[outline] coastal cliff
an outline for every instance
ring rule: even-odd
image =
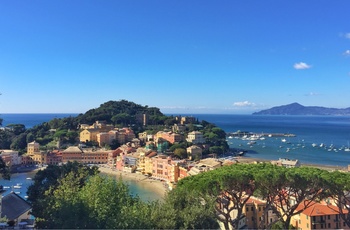
[[[253,115],[350,115],[350,107],[348,108],[341,109],[337,108],[330,108],[315,106],[304,106],[298,103],[293,103],[291,104],[273,107],[269,109],[263,110],[258,112],[254,112]]]

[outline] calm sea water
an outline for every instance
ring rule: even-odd
[[[246,131],[258,133],[284,133],[295,134],[295,137],[286,138],[289,144],[281,142],[281,137],[267,138],[264,140],[257,140],[255,144],[251,146],[247,145],[247,141],[233,138],[227,140],[231,148],[238,148],[248,150],[246,157],[274,160],[281,158],[297,159],[304,163],[338,166],[347,166],[350,162],[350,152],[345,152],[343,149],[349,146],[350,136],[350,116],[264,116],[242,115],[215,115],[197,114],[193,115],[200,120],[205,120],[216,125],[227,132]],[[0,117],[4,119],[3,125],[14,123],[20,123],[29,128],[52,119],[70,116],[75,116],[78,114],[2,114]],[[156,200],[158,195],[150,193],[138,185],[135,181],[128,182],[132,194],[138,194],[141,198],[149,200]],[[317,144],[317,147],[312,147],[312,144]],[[325,147],[318,147],[323,143]],[[145,193],[145,197],[141,196]],[[24,175],[25,179],[28,176]]]
[[[349,146],[350,136],[350,116],[279,116],[233,115],[194,115],[201,120],[205,120],[215,124],[227,132],[235,132],[239,130],[252,132],[260,134],[267,133],[280,133],[295,134],[296,137],[286,138],[288,142],[282,143],[281,137],[275,138],[267,138],[264,140],[258,140],[252,147],[246,144],[248,141],[233,138],[227,140],[231,148],[239,148],[248,150],[247,157],[275,160],[281,158],[298,159],[303,163],[327,165],[338,166],[347,166],[350,162],[350,152],[345,152],[344,149]],[[312,144],[317,144],[317,147],[312,147]],[[323,143],[324,147],[318,147]]]
[[[34,114],[0,114],[0,118],[4,119],[3,120],[3,126],[5,126],[9,124],[24,124],[26,128],[31,128],[35,126],[44,122],[47,122],[55,118],[59,118],[70,117],[70,116],[74,117],[78,115],[79,114],[68,114],[64,113],[56,114],[36,114],[32,113]]]

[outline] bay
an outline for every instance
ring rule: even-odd
[[[227,140],[231,148],[238,148],[248,150],[246,157],[273,160],[280,158],[298,159],[303,163],[337,166],[345,167],[350,164],[350,153],[340,149],[348,147],[350,139],[350,116],[269,116],[218,114],[182,114],[182,116],[194,116],[200,120],[204,120],[214,124],[222,129],[226,132],[246,131],[258,133],[283,133],[294,134],[297,136],[288,138],[290,144],[282,143],[280,138],[267,138],[263,141],[259,140],[256,144],[251,147],[247,145],[247,142],[240,139],[231,138]],[[7,124],[23,124],[28,128],[32,127],[43,122],[47,122],[54,118],[61,118],[71,116],[75,116],[78,114],[1,114],[0,117],[4,119],[3,126]],[[137,193],[140,197],[144,194],[149,194],[144,199],[152,200],[157,199],[135,183],[131,182],[129,184],[132,195]],[[21,180],[26,182],[27,175],[24,175]],[[312,147],[312,144],[317,144],[317,147]],[[329,151],[332,144],[335,147]],[[319,147],[323,143],[326,147]],[[0,184],[4,184],[1,179]],[[21,192],[23,196],[26,194]]]
[[[196,114],[199,120],[204,120],[214,124],[221,128],[226,132],[247,131],[260,134],[267,133],[278,133],[293,134],[297,136],[287,138],[288,144],[282,142],[281,137],[275,138],[267,138],[264,140],[259,140],[252,147],[247,145],[247,142],[240,139],[227,139],[231,148],[240,148],[248,151],[246,157],[257,158],[271,160],[277,160],[280,158],[297,159],[306,164],[315,164],[345,167],[350,164],[350,153],[343,150],[349,146],[350,136],[350,116],[274,116],[240,115],[230,115]],[[322,143],[325,147],[319,147]],[[317,147],[311,145],[316,143]]]

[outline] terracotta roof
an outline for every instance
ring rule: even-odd
[[[302,213],[308,216],[315,216],[334,215],[339,214],[338,207],[337,207],[333,205],[319,204],[321,203],[312,202],[309,206],[309,207],[305,209]],[[299,211],[305,207],[304,203],[302,203],[297,207],[296,211]],[[347,210],[343,210],[344,214],[345,213],[349,212]]]
[[[2,200],[2,208],[1,217],[7,217],[7,219],[12,220],[16,219],[23,214],[31,209],[31,207],[28,202],[16,194],[12,192],[3,197]]]
[[[254,197],[250,197],[246,203],[246,204],[250,204],[254,203],[259,204],[266,204],[266,202],[261,200]]]
[[[71,153],[82,153],[83,152],[80,148],[75,146],[70,146],[72,147],[69,147],[62,152],[66,153],[68,152]]]

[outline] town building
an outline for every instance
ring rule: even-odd
[[[205,143],[205,141],[204,137],[202,133],[198,131],[193,131],[189,133],[188,134],[188,135],[186,139],[186,141],[191,143],[196,144]]]
[[[90,129],[85,129],[80,132],[80,142],[88,142],[93,141],[97,142],[97,134],[101,132],[100,129],[92,128],[94,129],[88,128]]]
[[[278,166],[282,166],[288,168],[300,167],[300,165],[301,165],[299,160],[293,160],[285,158],[279,158],[279,160],[277,161],[271,161],[271,163],[276,165]]]
[[[11,227],[12,229],[16,229],[23,228],[27,225],[30,219],[30,215],[31,207],[29,203],[21,197],[15,193],[14,192],[10,192],[10,193],[0,198],[0,217],[2,218],[6,217],[9,221],[13,221],[15,225]],[[11,226],[7,226],[8,221],[7,223],[0,223],[0,228],[11,228],[9,227]]]
[[[344,220],[340,216],[338,208],[339,207],[328,204],[323,204],[314,202],[305,209],[304,203],[303,202],[297,207],[296,212],[302,211],[301,213],[296,215],[292,217],[291,224],[297,229],[305,230],[312,229],[349,229]],[[348,213],[347,209],[342,211],[347,214]]]
[[[265,229],[267,228],[269,224],[273,223],[278,220],[278,216],[270,209],[266,211],[265,217],[264,217],[263,217],[266,207],[266,201],[264,201],[252,196],[249,199],[246,203],[244,208],[243,209],[243,213],[246,217],[246,224],[248,229]],[[264,222],[262,226],[260,226],[260,224],[263,219],[264,218]]]
[[[18,153],[18,151],[9,150],[5,149],[1,149],[3,150],[0,150],[0,156],[7,166],[8,165],[9,167],[13,166],[22,164],[21,163],[21,158]]]
[[[203,152],[202,148],[196,145],[191,145],[193,146],[188,147],[186,150],[188,154],[190,160],[200,160],[202,157],[202,152]]]
[[[66,163],[70,161],[72,162],[74,161],[81,162],[82,158],[83,150],[80,148],[76,146],[72,146],[62,151],[62,163]]]

